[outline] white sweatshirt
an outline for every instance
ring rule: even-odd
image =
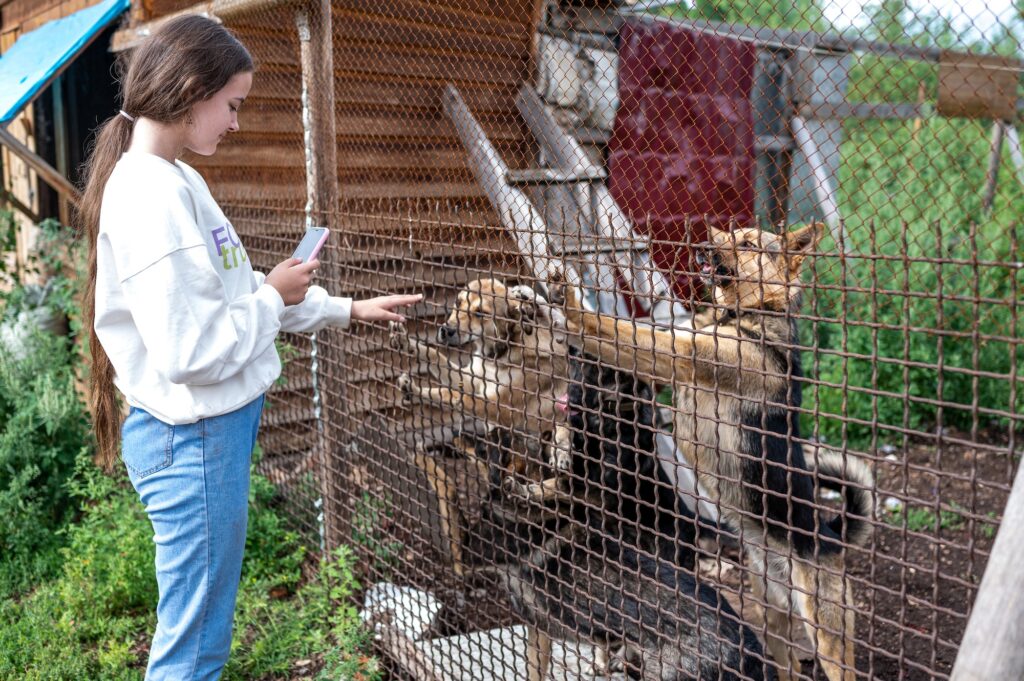
[[[282,372],[274,341],[279,331],[312,332],[329,324],[348,326],[352,300],[329,296],[323,288],[311,286],[303,302],[287,308],[275,288],[264,283],[265,275],[254,271],[243,245],[198,172],[179,160],[173,164],[152,154],[128,152],[117,163],[105,188],[101,210],[97,262],[95,330],[116,371],[115,383],[130,405],[142,408],[168,424],[184,424],[231,412],[263,394]]]

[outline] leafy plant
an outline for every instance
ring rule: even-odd
[[[394,514],[389,495],[377,497],[365,492],[357,503],[352,518],[352,542],[357,551],[364,554],[368,569],[371,573],[385,578],[397,562],[400,553],[404,546],[401,542],[393,539],[389,532]]]
[[[938,516],[931,508],[918,507],[902,508],[890,513],[887,518],[889,523],[896,526],[901,526],[905,523],[908,530],[914,532],[923,533],[934,532],[937,528],[952,531],[962,530],[966,522],[961,509],[955,507],[951,509],[940,509]]]
[[[114,479],[99,472],[84,453],[67,483],[69,494],[80,500],[84,509],[82,519],[67,529],[68,545],[61,554],[65,562],[56,580],[41,584],[20,600],[0,599],[0,679],[36,680],[53,679],[142,680],[149,641],[155,626],[156,584],[153,569],[152,529],[134,490],[122,478]],[[354,576],[352,551],[342,548],[321,564],[318,573],[303,585],[298,567],[305,553],[272,506],[272,488],[265,479],[254,473],[247,550],[237,607],[231,657],[223,675],[223,679],[291,678],[302,661],[323,680],[347,679],[369,681],[380,678],[380,666],[370,653],[370,632],[364,627],[351,601],[360,587]]]
[[[63,542],[55,532],[74,514],[75,506],[65,485],[75,468],[75,460],[90,444],[90,435],[84,408],[76,391],[68,340],[37,332],[31,339],[26,357],[15,357],[6,347],[0,346],[0,554],[4,557],[0,568],[0,596],[24,589],[27,581],[40,577],[39,570],[47,574],[56,562],[51,551]],[[38,563],[38,556],[47,557],[44,565]]]
[[[1024,346],[981,340],[1015,335],[1014,291],[1020,289],[1019,271],[1000,263],[1019,262],[1021,254],[1013,251],[1012,226],[1024,219],[1024,195],[1017,183],[1005,182],[998,191],[994,210],[986,216],[981,204],[987,131],[977,121],[941,120],[928,121],[915,133],[910,123],[872,122],[852,125],[841,171],[847,243],[826,242],[813,267],[804,313],[830,320],[803,324],[803,343],[818,350],[805,356],[807,374],[821,383],[805,389],[804,406],[818,415],[805,415],[804,429],[824,436],[828,441],[864,445],[874,436],[889,437],[901,428],[924,432],[941,426],[964,429],[1009,423],[987,409],[1018,414],[1024,407],[1024,390],[1011,401],[1011,367],[1024,361]]]

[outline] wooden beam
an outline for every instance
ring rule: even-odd
[[[166,23],[178,17],[195,14],[205,16],[218,22],[261,11],[271,10],[285,5],[296,4],[296,0],[210,0],[210,1],[198,3],[188,8],[116,32],[111,41],[111,52],[118,52],[136,47],[146,38]]]
[[[1002,120],[994,120],[992,126],[989,161],[986,169],[985,184],[985,191],[983,199],[983,211],[989,211],[993,204],[997,187],[999,170],[1006,126]]]
[[[811,169],[814,183],[814,192],[824,220],[830,228],[836,245],[846,244],[845,248],[849,249],[849,243],[845,240],[844,227],[839,211],[836,194],[829,176],[827,167],[819,152],[817,144],[807,127],[805,121],[800,116],[796,116],[791,119],[792,130],[799,148]]]
[[[38,214],[19,200],[19,199],[9,192],[5,192],[0,197],[0,203],[7,203],[30,219],[33,223],[38,224],[41,220]]]
[[[1015,168],[1017,177],[1021,185],[1024,186],[1024,150],[1017,127],[1013,125],[1007,125],[1006,138],[1012,161]]]
[[[929,113],[929,107],[910,103],[901,103],[897,104],[887,103],[828,103],[803,103],[798,107],[797,114],[804,119],[813,120],[844,119],[850,118],[895,119],[908,120],[927,117]]]
[[[302,70],[302,88],[304,104],[302,113],[306,140],[308,198],[313,224],[331,227],[336,213],[339,190],[337,167],[337,127],[335,113],[331,6],[329,0],[314,0],[307,9],[296,10],[296,22],[299,35],[300,55]]]
[[[1020,467],[1004,511],[1000,526],[951,675],[951,681],[990,681],[996,679],[1024,679],[1024,570],[1020,568],[1021,548],[1024,543],[1024,467]]]
[[[18,156],[45,181],[49,184],[63,197],[76,206],[79,204],[80,194],[77,188],[59,172],[16,138],[5,127],[0,127],[0,144],[7,146],[10,151]]]
[[[335,242],[341,244],[346,237],[335,228],[339,194],[337,159],[337,135],[334,94],[333,38],[331,0],[311,0],[308,5],[295,10],[295,22],[300,48],[302,117],[306,166],[306,224],[329,227],[335,232]],[[353,441],[351,411],[347,380],[338,376],[333,367],[346,366],[345,345],[338,330],[326,329],[313,337],[313,355],[314,401],[318,414],[316,456],[319,469],[318,479],[322,512],[321,538],[322,548],[328,553],[346,542],[351,535],[349,500],[355,495],[346,469],[350,462],[337,456],[332,443]],[[328,258],[323,268],[326,281],[340,282],[341,269]],[[325,394],[334,404],[324,406]]]

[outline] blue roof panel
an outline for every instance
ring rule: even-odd
[[[130,7],[130,0],[105,0],[100,3],[62,18],[48,22],[39,28],[21,36],[9,50],[0,56],[0,125],[7,125],[37,94],[42,87],[86,46],[94,36]]]

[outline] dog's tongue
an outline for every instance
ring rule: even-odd
[[[568,414],[568,392],[559,396],[556,400],[556,409],[563,414]]]

